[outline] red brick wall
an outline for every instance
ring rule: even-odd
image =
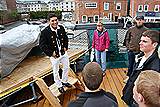
[[[6,0],[7,7],[8,11],[15,10],[16,10],[16,0]]]
[[[87,15],[87,17],[94,17],[94,15],[96,15],[107,16],[108,18],[108,14],[111,13],[113,14],[113,21],[115,18],[115,16],[119,16],[120,13],[120,16],[126,16],[127,14],[127,0],[106,0],[108,1],[104,0],[77,0],[77,3],[79,3],[79,6],[76,7],[79,9],[76,9],[76,13],[79,13],[79,19],[82,20],[82,16],[85,15]],[[90,2],[97,2],[97,8],[92,8],[94,9],[88,8],[90,9],[85,8],[85,3],[89,3]],[[109,10],[104,10],[104,2],[108,2],[109,4]],[[116,10],[116,3],[121,3],[121,10]]]
[[[144,5],[142,6],[147,5],[149,5],[148,11],[154,11],[155,4],[156,5],[158,5],[159,4],[160,6],[160,0],[130,0],[132,1],[130,2],[135,4],[131,4],[131,13],[130,11],[131,16],[134,16],[132,17],[136,16],[136,12],[138,11],[138,5]],[[134,7],[133,12],[132,11],[132,7]],[[132,13],[133,13],[133,14],[132,15]]]

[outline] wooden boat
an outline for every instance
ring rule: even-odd
[[[49,58],[50,57],[44,56],[34,56],[26,59],[20,64],[19,64],[13,72],[8,76],[4,78],[0,81],[0,99],[2,99],[21,89],[27,86],[31,83],[34,82],[34,78],[32,77],[41,77],[41,78],[46,76],[50,74],[51,74],[52,69],[51,64]],[[83,49],[69,49],[68,53],[70,58],[70,61],[73,61],[85,52]]]

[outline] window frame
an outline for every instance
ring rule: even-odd
[[[160,5],[155,5],[154,8],[154,12],[160,12],[159,11]],[[158,10],[156,11],[156,7]]]
[[[122,8],[121,4],[122,3],[116,3],[116,10],[121,10],[121,6]],[[120,9],[117,9],[118,6],[120,6]]]
[[[138,5],[138,12],[142,12],[143,11],[143,5]],[[140,6],[142,9],[142,10],[140,10]]]
[[[82,15],[82,22],[87,22],[87,15]],[[84,17],[86,17],[86,20],[84,20]]]
[[[99,21],[99,15],[94,15],[94,22],[97,22]],[[98,20],[96,21],[96,17],[98,17]]]
[[[85,8],[97,8],[97,3],[95,2],[88,2],[90,3],[85,3]],[[91,7],[93,6],[89,7],[89,5],[93,5],[91,4],[95,4],[95,7]],[[88,6],[87,7],[87,5],[88,5]]]
[[[108,2],[104,2],[104,10],[109,10],[109,4]],[[107,4],[108,7],[106,8],[105,8]]]
[[[143,9],[144,7],[144,12],[148,12],[149,5],[144,5],[144,6]],[[145,10],[146,6],[147,6],[147,10]]]

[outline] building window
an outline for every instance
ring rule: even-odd
[[[138,12],[142,12],[143,10],[143,5],[138,5]]]
[[[88,16],[84,15],[82,17],[82,22],[87,22],[87,17]]]
[[[121,3],[116,3],[116,10],[121,10]]]
[[[154,11],[157,12],[159,12],[159,5],[155,5]]]
[[[104,10],[109,10],[109,3],[104,3]]]
[[[147,12],[148,10],[149,5],[144,5],[144,12]]]
[[[85,8],[97,8],[97,3],[93,2],[91,3],[85,3]]]
[[[98,22],[99,21],[99,17],[100,16],[96,15],[94,17],[94,22]]]

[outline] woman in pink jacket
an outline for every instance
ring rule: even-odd
[[[106,67],[106,50],[107,52],[110,44],[110,40],[107,30],[104,29],[103,26],[102,22],[98,22],[97,24],[97,28],[94,32],[92,43],[92,49],[96,50],[95,51],[96,62],[98,62],[101,67],[103,71],[103,75],[105,75]]]

